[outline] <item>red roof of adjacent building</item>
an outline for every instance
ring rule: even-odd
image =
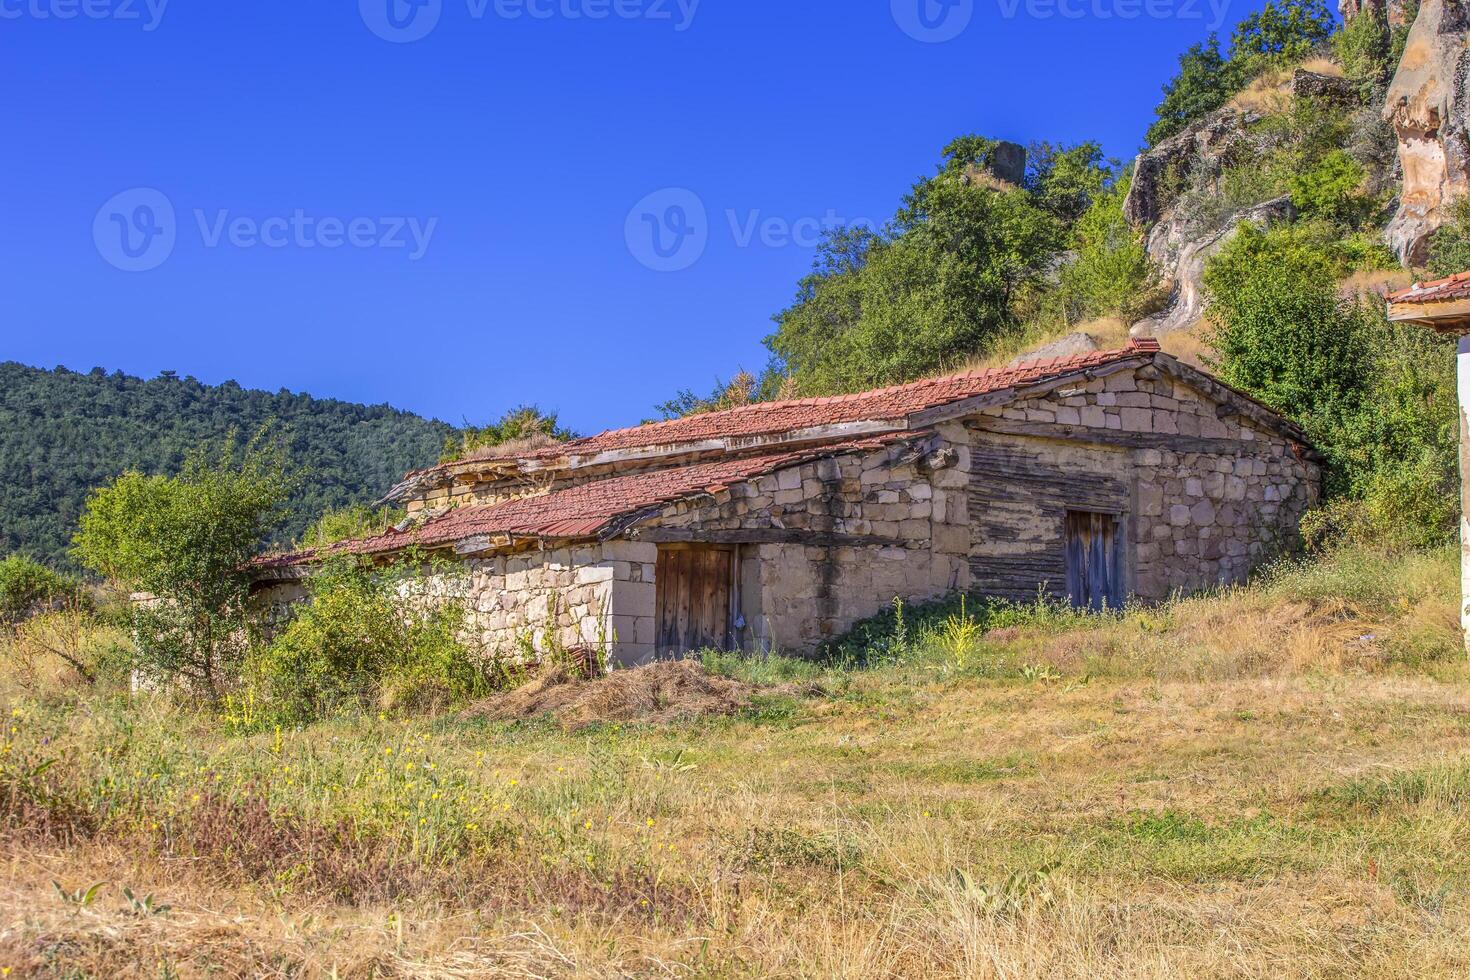
[[[511,458],[538,459],[592,455],[612,451],[699,442],[706,440],[766,436],[850,422],[904,418],[914,412],[1013,387],[1031,384],[1160,350],[1157,341],[1142,340],[1122,349],[1040,360],[1002,368],[978,370],[855,394],[768,402],[610,431]],[[450,462],[430,469],[444,469],[457,465]]]
[[[891,436],[830,442],[802,449],[780,451],[606,478],[544,494],[491,505],[459,507],[406,532],[392,531],[370,539],[345,542],[333,549],[333,553],[374,554],[393,552],[412,547],[435,548],[483,535],[505,535],[550,538],[585,538],[595,536],[618,519],[702,493],[713,493],[735,483],[814,459],[850,452],[878,449],[898,437]],[[262,558],[253,563],[260,568],[283,568],[310,562],[322,556],[318,551]]]
[[[1409,287],[1390,293],[1386,299],[1392,304],[1407,303],[1426,303],[1443,302],[1470,298],[1470,270],[1452,276],[1423,283],[1415,283]]]

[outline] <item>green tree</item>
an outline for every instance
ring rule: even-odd
[[[1098,142],[1088,141],[1070,147],[1042,142],[1032,144],[1028,151],[1028,168],[1026,184],[1038,206],[1069,226],[1079,219],[1099,196],[1112,187],[1117,176],[1117,163],[1106,159]]]
[[[524,441],[541,442],[566,441],[575,437],[574,433],[559,425],[557,413],[544,413],[535,405],[524,405],[507,411],[496,421],[482,427],[467,427],[457,434],[449,436],[445,441],[441,462],[450,462],[465,458],[480,450]]]
[[[765,342],[787,367],[800,393],[811,394],[848,391],[910,380],[948,367],[986,349],[1013,320],[1012,301],[1021,290],[1039,287],[1045,270],[1061,247],[1063,226],[1023,189],[999,189],[969,178],[981,166],[994,143],[978,137],[963,137],[947,146],[937,175],[917,182],[890,225],[879,234],[842,229],[831,233],[819,249],[812,274],[801,282],[795,304],[776,316],[777,331]]]
[[[1387,323],[1380,301],[1343,299],[1336,286],[1348,254],[1319,227],[1284,227],[1263,231],[1243,225],[1228,245],[1207,264],[1204,277],[1213,323],[1214,366],[1221,378],[1300,423],[1328,461],[1327,492],[1356,515],[1354,521],[1385,541],[1422,545],[1443,540],[1453,533],[1457,511],[1456,406],[1453,345],[1418,328]]]
[[[1098,316],[1117,316],[1130,319],[1144,313],[1157,284],[1157,272],[1147,252],[1143,230],[1132,226],[1124,217],[1122,206],[1125,193],[1120,187],[1100,192],[1073,226],[1071,236],[1075,259],[1061,269],[1057,296],[1062,307],[1062,317],[1069,323]]]
[[[1221,53],[1217,36],[1212,33],[1204,43],[1192,45],[1179,59],[1179,72],[1163,87],[1164,99],[1155,109],[1156,121],[1146,133],[1146,143],[1152,147],[1187,128],[1190,124],[1223,105],[1237,89],[1235,80],[1228,69],[1228,61]]]
[[[1237,26],[1232,37],[1231,59],[1238,84],[1242,85],[1264,70],[1304,60],[1332,36],[1335,26],[1335,21],[1324,0],[1268,0],[1262,9],[1245,17]]]
[[[258,439],[245,448],[230,440],[217,451],[192,453],[177,478],[128,473],[90,495],[73,542],[78,562],[126,590],[149,594],[151,601],[133,604],[133,624],[139,643],[139,669],[161,682],[182,681],[209,698],[218,699],[245,656],[251,624],[246,610],[251,578],[248,564],[284,517],[282,507],[290,491],[279,448],[264,446]]]
[[[1179,60],[1180,70],[1164,87],[1164,100],[1156,108],[1156,121],[1147,132],[1146,143],[1153,147],[1221,106],[1263,72],[1303,60],[1332,35],[1335,21],[1323,0],[1270,0],[1261,9],[1242,20],[1233,33],[1229,57],[1222,54],[1217,36],[1211,33],[1204,43],[1191,46]]]

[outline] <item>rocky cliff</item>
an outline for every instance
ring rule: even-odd
[[[1424,0],[1410,29],[1402,58],[1388,91],[1383,116],[1396,132],[1403,183],[1398,209],[1384,235],[1404,265],[1421,265],[1426,259],[1430,236],[1446,219],[1449,205],[1470,191],[1470,136],[1467,132],[1467,43],[1470,39],[1470,9],[1464,0]],[[1377,12],[1366,8],[1358,16]]]

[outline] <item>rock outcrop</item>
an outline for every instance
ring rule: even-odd
[[[1330,75],[1297,68],[1294,73],[1290,84],[1292,95],[1299,98],[1310,98],[1333,104],[1348,105],[1359,103],[1361,97],[1357,85],[1348,79],[1337,75]]]
[[[1386,241],[1405,265],[1421,265],[1426,259],[1431,235],[1446,220],[1450,204],[1470,192],[1470,135],[1467,131],[1467,43],[1470,39],[1470,10],[1462,0],[1424,0],[1407,38],[1404,53],[1387,94],[1383,117],[1395,129],[1404,184],[1397,211],[1385,232]]]
[[[1248,129],[1261,116],[1254,111],[1228,107],[1216,111],[1185,131],[1168,139],[1136,158],[1133,180],[1123,205],[1124,215],[1133,226],[1147,229],[1146,250],[1162,272],[1171,292],[1165,308],[1133,325],[1133,336],[1157,336],[1196,325],[1203,310],[1202,275],[1205,262],[1229,240],[1240,222],[1249,222],[1261,226],[1295,217],[1289,198],[1284,197],[1257,204],[1238,212],[1219,216],[1201,228],[1198,218],[1178,206],[1179,194],[1197,174],[1219,174],[1233,159],[1259,151]]]
[[[1232,239],[1243,222],[1263,228],[1275,223],[1295,220],[1295,210],[1288,196],[1283,196],[1234,213],[1222,227],[1201,237],[1180,237],[1180,241],[1160,242],[1160,251],[1172,257],[1172,264],[1168,267],[1171,288],[1170,297],[1165,309],[1134,324],[1129,333],[1135,337],[1159,337],[1171,332],[1192,327],[1197,324],[1204,310],[1203,273],[1206,262]],[[1150,253],[1154,248],[1154,236],[1150,235]],[[1155,230],[1167,227],[1162,222]]]

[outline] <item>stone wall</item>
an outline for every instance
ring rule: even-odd
[[[964,427],[950,424],[923,445],[921,458],[904,463],[897,458],[909,450],[908,443],[876,452],[839,456],[793,467],[737,485],[706,498],[671,506],[652,523],[662,527],[709,531],[770,529],[867,539],[828,544],[751,544],[740,549],[740,609],[746,623],[741,640],[746,649],[808,651],[887,607],[897,596],[909,600],[933,599],[968,585],[969,528],[966,467],[969,449]]]
[[[432,575],[426,588],[436,595],[465,602],[467,613],[464,636],[467,643],[487,656],[523,661],[528,645],[539,657],[554,645],[606,650],[618,664],[626,666],[650,661],[654,646],[654,545],[615,541],[596,544],[469,559],[462,572]]]
[[[1016,599],[1034,596],[1041,581],[1054,596],[1065,592],[1064,520],[1068,509],[1119,514],[1131,547],[1126,572],[1128,591],[1148,599],[1240,581],[1260,562],[1295,545],[1300,516],[1318,502],[1320,471],[1287,440],[1222,407],[1219,400],[1150,367],[1099,378],[1073,389],[1005,407],[972,420],[971,510],[976,516],[970,564],[975,588]],[[1017,434],[1035,425],[1058,426],[1057,439]]]

